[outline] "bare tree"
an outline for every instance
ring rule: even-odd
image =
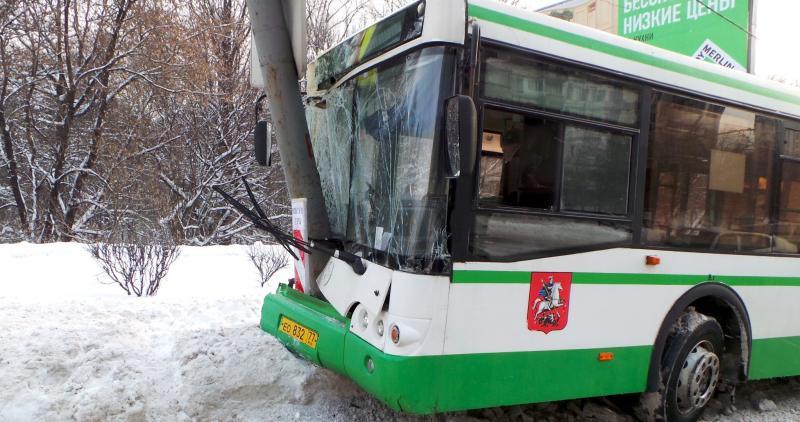
[[[156,294],[171,265],[179,255],[177,246],[173,245],[110,243],[98,243],[90,246],[90,252],[100,265],[108,277],[128,294],[140,297],[145,296],[152,296]]]
[[[27,223],[27,212],[20,188],[18,170],[17,159],[14,149],[14,145],[6,117],[6,110],[10,98],[14,96],[19,89],[18,84],[12,85],[11,54],[12,49],[10,44],[14,42],[11,35],[12,28],[17,22],[22,12],[13,8],[9,2],[0,6],[0,15],[5,17],[0,23],[0,68],[2,77],[0,81],[0,136],[2,140],[2,149],[5,156],[5,165],[7,169],[8,187],[12,194],[20,224],[23,228]]]
[[[234,242],[249,243],[259,239],[248,220],[229,206],[212,188],[218,185],[238,199],[246,200],[247,196],[240,180],[246,176],[253,186],[261,206],[280,223],[287,224],[289,215],[288,196],[284,185],[278,156],[271,168],[260,168],[255,165],[251,131],[255,125],[254,107],[259,92],[249,87],[249,23],[244,2],[228,0],[201,0],[186,4],[184,21],[180,23],[184,28],[187,59],[194,64],[187,77],[187,84],[191,83],[193,91],[181,95],[183,104],[175,104],[181,111],[177,123],[179,139],[163,151],[169,158],[154,163],[158,179],[168,191],[170,208],[160,222],[170,225],[180,242],[194,245],[223,244]]]
[[[161,24],[154,20],[154,2],[86,0],[36,0],[26,2],[13,2],[2,15],[12,17],[0,23],[0,58],[4,82],[0,89],[3,148],[8,170],[7,185],[12,193],[13,204],[0,204],[16,208],[20,227],[32,241],[81,239],[98,232],[90,227],[109,210],[105,200],[114,188],[109,179],[111,171],[122,157],[107,152],[119,139],[117,130],[131,121],[116,113],[120,95],[137,83],[149,83],[161,72],[168,57],[154,57],[152,39]]]
[[[369,0],[356,0],[343,2],[338,0],[306,0],[308,48],[309,60],[313,60],[318,55],[344,39],[369,21],[374,20],[375,16],[370,14],[375,6]],[[392,3],[399,0],[387,0]]]
[[[259,279],[261,287],[268,283],[271,278],[281,269],[286,267],[289,263],[289,256],[284,250],[277,246],[271,245],[265,245],[260,242],[257,242],[248,248],[248,256],[255,267],[259,274]]]
[[[381,1],[377,1],[371,2],[366,5],[366,17],[373,21],[384,17],[410,4],[414,0],[383,0]]]
[[[108,233],[105,240],[88,246],[89,251],[112,282],[120,287],[129,295],[138,296],[152,296],[157,293],[170,267],[179,255],[179,249],[168,232],[159,227],[151,225],[147,220],[130,218],[126,212],[120,212],[112,229]]]
[[[4,239],[22,238],[35,242],[58,241],[104,241],[115,226],[128,225],[144,237],[151,226],[167,227],[176,242],[197,245],[237,243],[252,243],[263,238],[250,223],[211,190],[219,185],[239,199],[247,199],[240,177],[249,178],[260,204],[279,224],[289,225],[288,196],[282,178],[281,159],[276,154],[272,168],[255,167],[251,132],[255,122],[254,103],[260,92],[249,87],[249,23],[244,2],[235,0],[199,0],[185,3],[168,0],[13,0],[0,3],[0,224]],[[308,0],[309,52],[314,57],[366,24],[402,6],[406,0],[388,0],[380,4],[370,1]]]

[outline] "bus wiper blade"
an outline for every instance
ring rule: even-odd
[[[227,193],[218,186],[211,187],[221,195],[224,199],[238,211],[252,222],[255,227],[265,231],[271,235],[285,249],[286,249],[295,260],[299,259],[290,246],[294,246],[298,250],[309,253],[308,247],[301,241],[274,224],[266,218],[258,205],[254,203],[257,210],[260,210],[260,215],[255,212]]]
[[[363,275],[366,271],[366,267],[363,262],[362,258],[354,254],[330,245],[328,241],[311,240],[309,243],[310,247],[323,253],[341,260],[350,265],[354,272],[359,275]]]
[[[295,260],[299,260],[292,247],[302,252],[311,254],[312,250],[341,260],[349,264],[356,274],[363,275],[367,269],[360,257],[354,254],[330,245],[324,241],[316,241],[311,239],[307,241],[295,238],[292,233],[282,229],[270,221],[263,210],[258,204],[246,178],[241,177],[249,198],[253,206],[252,210],[241,202],[230,195],[218,186],[213,186],[214,190],[220,194],[230,205],[251,221],[256,228],[263,230],[270,234]]]

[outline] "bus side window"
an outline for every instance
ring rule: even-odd
[[[782,156],[793,158],[789,160],[781,160],[781,177],[779,189],[778,214],[778,221],[775,231],[776,236],[775,252],[782,253],[797,253],[800,242],[800,164],[793,159],[800,159],[800,131],[787,128],[784,132],[784,142]]]
[[[595,121],[631,127],[639,126],[639,89],[633,85],[609,77],[564,65],[548,63],[529,55],[504,50],[500,48],[487,47],[483,52],[481,91],[481,96],[501,102],[556,113],[567,116],[581,117]]]
[[[607,130],[583,127],[570,123],[502,111],[487,109],[484,115],[484,128],[479,186],[480,205],[520,207],[551,211],[568,211],[622,216],[627,214],[632,137]],[[556,204],[557,196],[561,201]]]
[[[479,182],[479,210],[475,218],[470,247],[472,256],[487,259],[498,259],[610,244],[628,243],[631,238],[629,223],[624,221],[603,221],[604,216],[623,216],[627,215],[632,137],[608,130],[585,127],[566,121],[486,108],[484,113]],[[570,217],[570,213],[581,213],[584,217]],[[585,215],[594,213],[598,220]]]
[[[484,115],[484,140],[490,141],[482,145],[480,183],[480,203],[489,206],[508,206],[550,210],[554,208],[556,176],[558,165],[558,134],[560,127],[558,123],[539,118],[535,118],[515,113],[487,109]]]
[[[503,170],[502,133],[493,132],[484,130],[483,134],[480,163],[480,181],[479,190],[481,198],[499,198],[501,194],[502,168]]]
[[[777,120],[747,110],[665,93],[656,93],[654,97],[648,161],[648,180],[645,204],[643,242],[647,244],[722,251],[762,253],[772,252],[771,245],[780,243],[786,249],[786,242],[771,242],[770,202],[775,148],[779,125]]]
[[[631,136],[613,133],[605,130],[590,129],[567,124],[564,131],[563,176],[560,209],[569,211],[625,216],[628,206],[629,176],[633,140]]]
[[[491,260],[523,259],[540,256],[627,245],[631,244],[631,180],[632,160],[640,119],[640,88],[622,79],[566,64],[548,62],[533,54],[488,45],[483,49],[480,86],[483,134],[480,155],[477,205],[469,245],[471,258]]]

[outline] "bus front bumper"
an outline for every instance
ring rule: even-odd
[[[424,356],[398,356],[386,354],[349,331],[350,320],[339,315],[330,304],[281,285],[276,293],[266,296],[262,310],[261,326],[298,355],[318,365],[328,368],[353,380],[365,390],[395,410],[421,414],[616,394],[635,393],[645,391],[652,346],[634,346],[610,348]],[[279,330],[279,323],[283,316],[320,335],[313,348]],[[614,360],[606,362],[598,360],[599,352],[614,354]]]
[[[387,355],[349,331],[350,320],[342,316],[328,303],[296,291],[282,284],[275,293],[266,296],[262,307],[261,328],[275,337],[295,354],[317,365],[328,368],[353,380],[365,390],[395,410],[421,414],[427,414],[445,410],[437,404],[437,383],[419,382],[424,379],[430,380],[431,375],[439,372],[434,361],[427,359]],[[314,349],[278,329],[282,317],[286,317],[308,329],[315,331],[319,336]]]

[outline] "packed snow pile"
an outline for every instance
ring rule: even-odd
[[[0,421],[67,420],[311,420],[347,417],[347,412],[352,400],[365,401],[366,396],[341,377],[297,359],[258,327],[263,296],[291,274],[289,267],[279,272],[268,286],[261,289],[257,273],[247,256],[246,247],[184,247],[156,297],[144,298],[128,297],[123,290],[109,282],[82,244],[15,244],[0,247]]]
[[[155,298],[128,297],[118,286],[110,284],[82,244],[0,245],[0,421],[71,420],[188,420],[433,420],[634,420],[625,408],[605,399],[578,400],[457,413],[435,418],[418,418],[400,415],[375,400],[346,379],[294,357],[284,347],[258,327],[262,297],[292,273],[288,267],[280,272],[263,289],[245,246],[184,247]],[[736,412],[715,408],[706,420],[800,420],[800,383],[795,379],[751,384],[740,391]]]
[[[313,393],[306,390],[316,383],[329,382],[330,376],[287,356],[279,345],[257,327],[258,303],[242,300],[191,300],[176,302],[165,300],[134,300],[104,299],[98,300],[71,300],[39,306],[17,302],[4,303],[0,325],[0,419],[9,420],[187,420],[258,419],[296,411],[285,405],[308,403]]]

